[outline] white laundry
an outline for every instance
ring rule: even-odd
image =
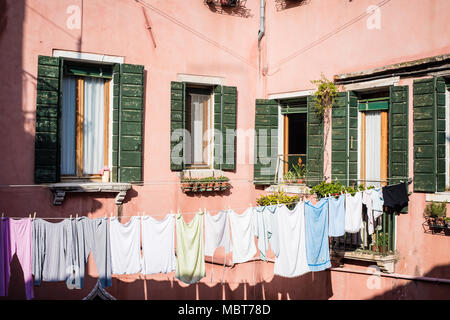
[[[233,263],[242,263],[250,260],[254,257],[257,252],[254,239],[253,226],[253,221],[252,208],[248,208],[243,214],[238,214],[232,210],[228,211],[229,215],[232,237],[232,241]]]
[[[295,277],[300,276],[310,271],[307,261],[306,248],[305,223],[304,206],[304,202],[299,202],[293,210],[290,210],[284,205],[278,208],[276,217],[278,230],[277,229],[279,244],[279,254],[275,259],[274,274],[286,277]]]
[[[166,273],[174,271],[176,266],[176,261],[174,249],[175,218],[173,214],[169,214],[162,220],[157,220],[149,216],[142,217],[142,241],[143,261],[142,272],[143,274]]]
[[[362,219],[362,192],[356,192],[354,196],[350,194],[346,194],[345,205],[346,209],[345,218],[345,232],[350,233],[358,233],[363,226]]]
[[[220,211],[219,213],[213,216],[208,213],[205,214],[205,255],[209,256],[213,256],[216,248],[220,247],[224,247],[226,253],[230,252],[231,248],[230,228],[227,211]]]
[[[112,270],[112,274],[133,274],[141,272],[140,236],[140,222],[139,217],[133,217],[125,224],[121,224],[116,217],[110,220],[110,236],[111,248]]]

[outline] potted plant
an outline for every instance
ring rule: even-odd
[[[217,178],[220,183],[220,189],[221,191],[225,190],[229,188],[229,182],[228,184],[229,179],[225,176],[221,176]]]
[[[380,253],[387,253],[389,249],[388,250],[389,238],[389,234],[387,233],[377,233],[379,234],[375,236],[375,243],[372,244],[372,251]]]
[[[299,156],[298,160],[298,164],[296,166],[294,163],[293,167],[292,167],[296,176],[296,182],[299,183],[304,184],[305,182],[305,178],[304,180],[306,169],[305,165],[302,162],[302,160]]]
[[[206,186],[206,191],[213,191],[214,189],[214,183],[215,177],[208,177],[206,178],[205,179],[207,185]]]
[[[432,228],[445,228],[446,226],[446,202],[441,203],[439,204],[432,201],[432,202],[427,204],[424,211],[424,215],[427,221],[428,225]]]
[[[284,181],[287,183],[291,183],[295,182],[297,177],[295,173],[292,171],[288,171],[284,176]]]
[[[194,183],[194,180],[190,178],[183,178],[181,183],[182,189],[184,192],[188,192],[192,190],[192,187]]]
[[[450,229],[450,217],[446,217],[445,219],[446,227],[449,231]]]

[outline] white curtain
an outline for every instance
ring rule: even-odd
[[[84,139],[83,142],[84,146],[83,151],[83,174],[98,174],[100,170],[104,167],[104,125],[105,121],[104,116],[104,99],[105,93],[104,84],[104,80],[100,78],[85,78],[84,85],[84,109],[83,132]]]
[[[204,111],[205,106],[204,102],[208,101],[209,96],[207,95],[195,94],[191,94],[191,145],[192,163],[195,164],[202,164],[208,162],[207,150],[203,150],[203,142],[204,136],[203,127],[204,121],[209,121],[209,116],[205,120],[204,118]],[[209,115],[209,102],[208,102],[207,107],[208,108],[207,113]]]
[[[61,175],[75,175],[75,152],[76,126],[75,128],[76,120],[76,78],[64,77],[62,86],[63,96],[61,114],[62,135],[61,148]]]
[[[382,178],[380,177],[381,157],[381,111],[369,111],[365,113],[365,138],[366,142],[365,147],[365,173],[366,185],[380,186],[380,182],[371,181],[369,180],[374,180],[378,181]]]

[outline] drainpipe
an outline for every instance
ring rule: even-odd
[[[260,42],[265,32],[265,0],[260,0],[260,29],[258,33],[258,48],[260,48]]]

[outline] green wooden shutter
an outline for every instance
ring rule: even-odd
[[[37,88],[36,115],[35,156],[35,175],[34,177],[35,183],[54,183],[59,181],[60,175],[59,142],[58,136],[59,128],[58,122],[59,112],[59,106],[61,98],[61,67],[63,62],[58,58],[43,56],[38,56]]]
[[[172,171],[179,171],[183,170],[185,165],[184,152],[184,134],[181,130],[185,130],[185,95],[186,87],[184,82],[171,82],[171,121],[170,150],[171,154],[170,157],[170,167]]]
[[[358,183],[357,178],[358,180],[358,99],[354,92],[350,91],[348,97],[349,107],[348,134],[348,148],[349,152],[348,177],[348,185],[357,185]]]
[[[408,101],[408,86],[391,86],[390,89],[389,125],[389,153],[389,162],[388,166],[389,170],[389,183],[392,184],[399,183],[401,180],[406,182],[409,176],[408,171]]]
[[[143,136],[142,138],[144,102],[143,96],[144,88],[144,68],[142,65],[120,64],[116,64],[113,69],[114,89],[113,118],[113,181],[122,182],[142,182],[142,152]]]
[[[445,190],[445,83],[442,78],[425,79],[415,80],[413,89],[414,99],[413,103],[414,107],[413,123],[414,131],[414,191],[419,192],[436,192]]]
[[[254,184],[265,185],[273,184],[275,179],[278,156],[278,105],[277,101],[273,100],[257,99],[255,105],[255,147],[254,180]]]
[[[235,170],[236,152],[236,114],[237,88],[229,86],[216,86],[214,90],[214,128],[215,132],[214,143],[214,168],[224,170]]]
[[[338,181],[347,186],[348,178],[348,151],[349,146],[348,141],[348,116],[349,112],[348,103],[348,92],[339,92],[335,100],[332,110],[332,141],[331,176],[333,181]]]
[[[318,115],[316,111],[314,96],[308,96],[307,99],[308,110],[307,115],[307,154],[306,177],[307,186],[313,186],[321,183],[323,179],[323,151],[324,141],[323,118]]]

